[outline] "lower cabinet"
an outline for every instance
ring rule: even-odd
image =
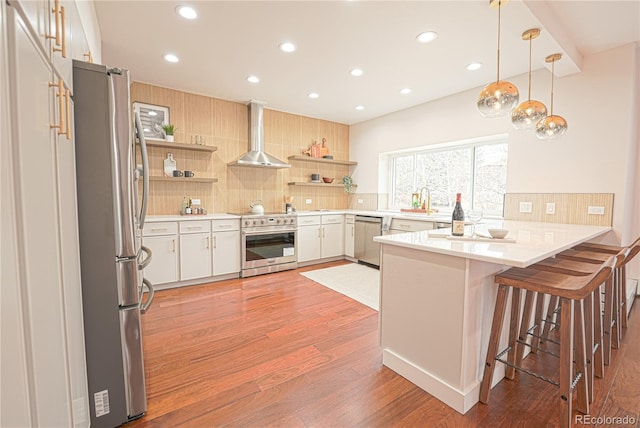
[[[214,276],[219,275],[236,273],[241,270],[241,253],[240,220],[236,219],[228,220],[213,220],[212,223],[212,272]]]
[[[178,271],[178,222],[158,222],[156,223],[146,223],[143,232],[143,245],[149,248],[152,253],[152,258],[151,263],[144,269],[144,275],[152,284],[157,285],[179,281]]]
[[[323,215],[321,221],[321,257],[323,258],[344,256],[344,217],[343,213],[338,215]]]
[[[212,255],[210,227],[210,221],[186,221],[180,223],[180,280],[188,280],[212,276]]]
[[[298,218],[297,243],[298,262],[303,262],[320,259],[321,257],[321,216],[305,216]]]
[[[349,214],[345,216],[345,222],[344,245],[344,254],[349,257],[355,257],[355,216]]]
[[[326,258],[343,256],[345,248],[344,243],[344,214],[331,214],[333,215],[309,216],[299,217],[298,221],[297,240],[298,262],[304,262]]]

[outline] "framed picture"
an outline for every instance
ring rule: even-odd
[[[144,133],[145,139],[158,140],[166,140],[166,136],[162,129],[162,124],[170,124],[169,113],[169,109],[168,107],[146,104],[138,102],[134,102],[133,105],[134,111],[139,113]]]

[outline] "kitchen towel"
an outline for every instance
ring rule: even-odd
[[[384,232],[388,232],[390,228],[391,222],[393,217],[391,215],[387,215],[383,217],[382,222],[382,231]]]

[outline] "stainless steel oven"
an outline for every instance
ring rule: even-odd
[[[242,277],[246,277],[297,268],[297,260],[296,242],[297,236],[297,216],[293,214],[266,214],[262,215],[242,215],[241,228]]]

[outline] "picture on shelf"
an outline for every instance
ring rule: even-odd
[[[169,111],[168,107],[152,105],[138,102],[133,103],[134,112],[139,113],[145,138],[151,140],[166,140],[165,135],[167,135],[163,129],[163,124],[170,124]]]

